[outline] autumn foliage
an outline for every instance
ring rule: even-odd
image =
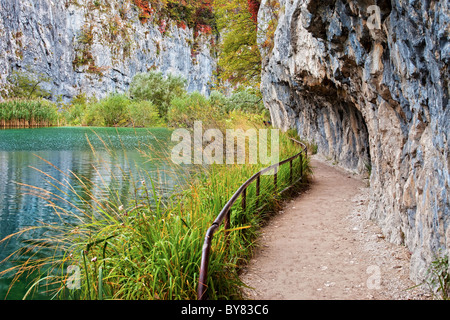
[[[210,37],[211,45],[218,50],[218,56],[217,77],[219,82],[235,85],[259,86],[262,59],[257,42],[258,33],[262,32],[258,26],[258,15],[261,5],[261,0],[132,0],[139,11],[139,16],[142,23],[150,21],[157,26],[161,34],[167,32],[169,25],[169,21],[175,22],[178,27],[184,29],[188,28],[194,32],[194,39],[191,53],[194,60],[198,52],[198,44],[197,40],[200,35],[221,34],[221,41],[216,43],[214,37]],[[268,0],[265,5],[271,12],[276,13],[279,7],[278,0]],[[273,36],[267,36],[267,40],[261,47],[270,49]],[[267,33],[272,34],[276,28],[276,23],[269,22]],[[275,13],[272,20],[277,21]]]
[[[134,4],[140,9],[140,12],[139,17],[142,23],[146,23],[153,13],[154,11],[150,5],[149,1],[147,0],[133,0]]]
[[[133,0],[133,2],[139,10],[139,17],[142,23],[147,23],[152,18],[158,23],[160,30],[165,30],[166,22],[168,19],[176,22],[178,26],[184,29],[187,27],[194,29],[197,34],[202,33],[210,34],[214,28],[215,20],[211,0],[203,0],[199,1],[189,0]]]
[[[258,17],[258,12],[261,4],[259,0],[248,0],[248,9],[251,15],[252,19],[255,23],[256,25]]]

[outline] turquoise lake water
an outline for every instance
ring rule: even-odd
[[[47,202],[24,185],[29,185],[53,192],[66,199],[71,197],[65,194],[66,190],[56,190],[54,181],[66,181],[76,189],[78,184],[72,172],[93,182],[91,192],[100,198],[112,190],[124,205],[129,199],[131,190],[144,180],[151,179],[157,183],[161,193],[169,194],[182,183],[182,179],[190,174],[173,165],[167,157],[172,132],[165,128],[151,129],[115,128],[68,128],[49,128],[0,130],[0,240],[26,227],[39,225],[41,223],[58,223],[59,219]],[[0,277],[0,299],[21,299],[29,286],[30,282],[22,280],[6,295],[13,275]],[[22,246],[24,237],[20,239],[12,238],[0,245],[0,261]],[[13,265],[12,262],[0,263],[0,271],[5,270]],[[62,201],[60,205],[66,209],[70,208],[69,204]],[[48,298],[45,294],[35,297],[39,299]]]

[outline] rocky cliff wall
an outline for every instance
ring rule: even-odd
[[[0,0],[0,85],[4,85],[12,70],[30,70],[32,74],[40,74],[52,80],[41,85],[47,90],[51,92],[55,100],[58,96],[67,101],[81,93],[100,98],[113,91],[124,92],[127,88],[135,73],[153,70],[182,75],[188,80],[188,90],[208,93],[213,72],[215,68],[215,61],[211,54],[211,37],[203,35],[194,37],[194,31],[166,20],[155,23],[152,18],[141,20],[138,8],[130,0],[63,0]]]
[[[450,47],[449,36],[450,24],[449,1],[418,1],[324,0],[281,0],[281,10],[273,51],[265,55],[263,65],[262,90],[266,106],[270,109],[273,123],[282,129],[295,128],[303,138],[316,142],[320,153],[332,159],[341,166],[361,172],[371,167],[370,185],[371,189],[370,210],[367,217],[378,222],[387,238],[394,243],[407,245],[412,254],[411,278],[418,282],[437,253],[448,254],[450,246],[450,174],[449,138],[450,133],[449,78]],[[258,15],[262,30],[268,8],[264,0]]]

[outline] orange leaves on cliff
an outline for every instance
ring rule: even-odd
[[[153,13],[154,11],[150,4],[148,0],[133,0],[133,2],[140,10],[139,19],[140,19],[142,23],[146,23]]]
[[[258,14],[258,13],[260,6],[260,1],[258,0],[248,0],[248,9],[255,24],[257,24]]]
[[[161,22],[169,19],[176,22],[178,26],[184,29],[187,27],[194,29],[196,33],[211,33],[215,19],[211,0],[203,0],[199,1],[191,0],[133,0],[134,5],[138,8],[140,12],[139,17],[142,23],[147,23],[150,18],[156,13],[159,15],[156,18],[161,28]]]

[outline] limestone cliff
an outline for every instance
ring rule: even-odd
[[[0,85],[4,85],[12,70],[28,70],[34,74],[40,74],[52,80],[41,85],[47,90],[51,92],[54,99],[60,97],[66,101],[83,92],[90,96],[102,97],[113,91],[124,92],[127,88],[132,78],[136,73],[154,70],[181,75],[188,79],[188,90],[208,93],[215,62],[211,54],[211,37],[203,35],[194,36],[194,31],[184,26],[180,27],[174,22],[161,19],[156,23],[152,17],[142,18],[138,8],[130,0],[63,0],[0,0]]]
[[[371,194],[369,218],[376,220],[389,240],[398,244],[405,244],[412,253],[412,279],[418,280],[439,251],[447,255],[450,247],[450,168],[449,141],[450,128],[449,81],[450,44],[449,39],[450,17],[448,0],[405,1],[345,0],[281,0],[281,12],[274,40],[274,49],[264,57],[262,87],[265,104],[270,110],[274,125],[284,129],[295,127],[302,137],[318,144],[318,151],[344,167],[360,171],[371,168],[370,184]],[[259,13],[259,21],[263,30],[267,6],[264,0]]]

